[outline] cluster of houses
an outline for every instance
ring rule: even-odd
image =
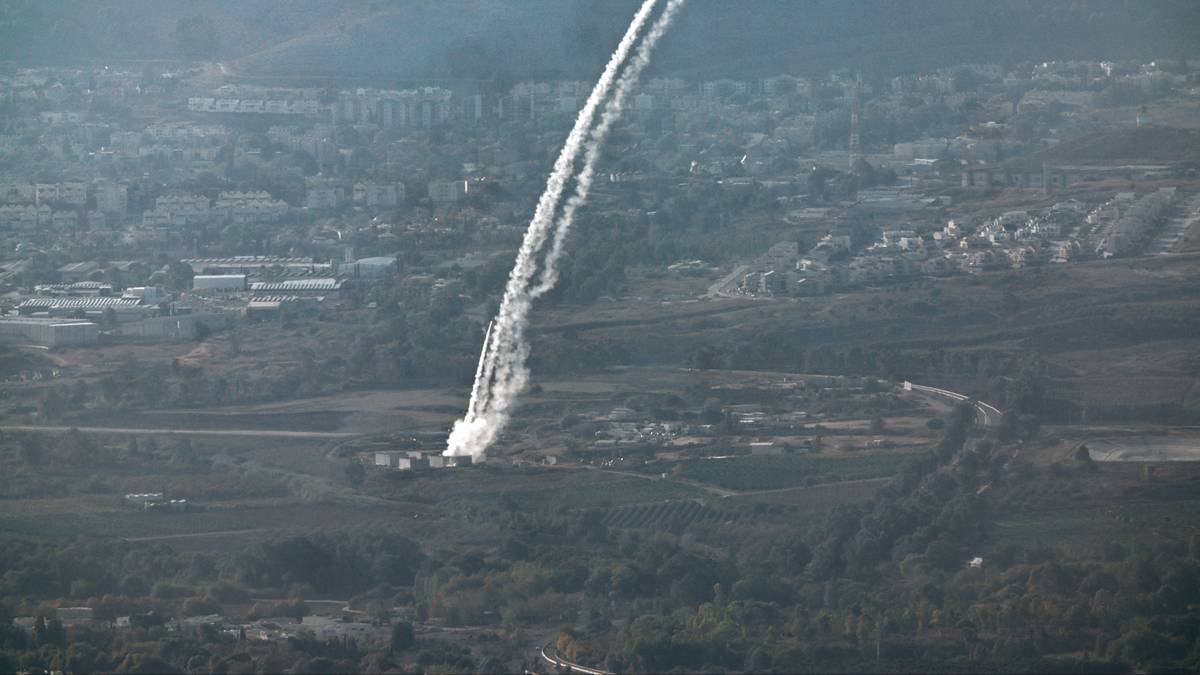
[[[370,283],[386,274],[396,263],[396,256],[374,256],[340,263],[336,261],[318,263],[309,258],[269,256],[229,256],[225,257],[189,258],[182,261],[194,270],[192,295],[197,304],[215,304],[228,308],[228,300],[244,301],[243,312],[248,319],[274,319],[323,308],[328,301],[337,301],[351,285],[357,283]]]
[[[597,450],[610,449],[621,446],[646,445],[666,445],[689,429],[687,424],[676,422],[646,421],[632,409],[624,407],[616,407],[606,416],[596,421],[599,427],[593,433],[595,439],[591,447]]]
[[[212,96],[196,96],[188,98],[186,108],[191,113],[234,115],[271,115],[305,117],[323,120],[335,124],[377,124],[383,128],[430,127],[447,122],[459,112],[452,107],[455,102],[450,91],[436,87],[425,87],[409,90],[384,90],[360,88],[338,92],[336,100],[325,102],[319,100],[320,92],[312,89],[265,89],[256,87],[225,85],[214,91]],[[482,97],[465,102],[467,111],[481,115]],[[472,102],[478,110],[469,110]]]
[[[854,255],[849,236],[828,233],[804,255],[795,241],[780,242],[770,247],[738,281],[737,292],[747,295],[808,295],[840,288],[878,283],[891,279],[921,276],[943,276],[1048,263],[1063,263],[1085,259],[1137,254],[1167,217],[1176,197],[1175,188],[1161,188],[1138,197],[1133,192],[1121,193],[1092,209],[1075,199],[1061,201],[1042,211],[1009,210],[969,228],[951,219],[941,230],[920,233],[910,226],[883,230],[878,239]]]
[[[80,181],[67,181],[56,183],[12,182],[0,185],[0,228],[23,232],[42,230],[71,230],[85,226],[92,228],[104,227],[124,215],[126,207],[126,187],[106,180],[99,180],[90,184]]]

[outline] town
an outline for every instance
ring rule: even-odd
[[[1200,295],[1200,6],[1192,2],[722,2],[718,0],[452,0],[399,2],[0,2],[0,662],[0,672],[586,672],[1196,672],[1200,599]]]
[[[501,92],[425,87],[410,90],[287,88],[227,84],[205,89],[205,70],[104,69],[18,69],[0,77],[6,115],[0,205],[7,315],[0,322],[0,334],[49,347],[130,338],[193,339],[198,323],[218,331],[231,316],[266,317],[325,310],[393,271],[443,286],[516,245],[523,222],[522,201],[538,187],[538,168],[586,93],[586,81],[521,82]],[[1196,196],[1157,184],[1194,177],[1196,167],[1177,164],[1084,164],[1070,160],[1061,142],[1101,127],[1092,113],[1114,105],[1200,97],[1200,88],[1187,63],[1076,61],[1001,66],[967,65],[876,82],[845,72],[820,81],[784,75],[752,81],[650,78],[634,97],[621,160],[611,168],[598,211],[664,228],[685,214],[654,209],[632,214],[621,196],[704,190],[745,205],[734,225],[763,224],[787,237],[741,259],[694,262],[732,266],[735,273],[714,289],[723,294],[804,296],[869,284],[1168,250],[1186,226],[1168,228],[1168,220],[1195,216]],[[1004,191],[1016,205],[1046,202],[1034,208],[980,207],[971,193]],[[1151,115],[1136,111],[1116,123],[1154,137]]]

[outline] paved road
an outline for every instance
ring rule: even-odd
[[[231,436],[321,439],[345,439],[367,435],[361,433],[242,429],[201,429],[179,428],[138,428],[116,427],[73,426],[37,425],[3,425],[2,429],[6,431],[40,432],[49,433],[63,433],[74,429],[85,433],[139,435],[168,434],[191,435]]]
[[[278,532],[281,528],[253,528],[249,529],[223,530],[189,533],[183,533],[164,535],[129,537],[122,537],[121,540],[127,542],[143,542],[198,538],[222,537],[237,534],[263,533]]]
[[[885,483],[893,479],[889,476],[884,477],[861,479],[824,483],[820,483],[813,485],[805,485],[781,488],[776,488],[736,493],[734,496],[755,496],[780,493],[795,492],[820,488],[840,487],[860,484],[866,484]]]
[[[548,663],[557,668],[562,668],[569,672],[582,673],[586,675],[613,675],[605,671],[588,667],[565,660],[558,652],[556,648],[551,643],[547,643],[539,648],[538,652],[541,658]]]
[[[1003,416],[1002,411],[988,403],[976,401],[975,404],[980,420],[985,427],[991,427],[997,425]],[[943,396],[957,402],[961,402],[970,400],[968,396],[948,390],[906,382],[905,387],[915,391],[919,391]]]
[[[728,274],[710,286],[704,296],[710,298],[725,297],[733,297],[725,289],[739,277],[744,275],[749,266],[744,264],[737,266]]]

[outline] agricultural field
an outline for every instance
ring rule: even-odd
[[[395,522],[399,514],[390,509],[364,508],[350,505],[292,500],[269,500],[257,504],[243,503],[235,508],[216,508],[179,513],[165,512],[144,512],[121,507],[117,497],[75,499],[49,502],[30,500],[20,506],[8,504],[0,512],[0,529],[8,533],[51,538],[72,538],[85,535],[136,540],[161,538],[172,542],[189,536],[204,535],[210,540],[217,534],[235,534],[247,531],[279,534],[291,529],[305,530],[324,528],[337,529],[367,524]]]
[[[876,491],[888,482],[888,477],[782,489],[729,496],[717,499],[683,500],[615,507],[605,511],[603,522],[607,526],[617,528],[664,530],[678,532],[693,526],[706,527],[765,521],[794,522],[794,518],[815,516],[838,505],[868,500]]]
[[[455,470],[441,470],[409,475],[392,472],[371,478],[363,487],[370,493],[398,503],[439,504],[451,510],[461,507],[500,507],[520,511],[543,511],[553,513],[580,508],[605,508],[622,505],[695,497],[703,494],[697,488],[676,482],[629,474],[576,468],[510,467],[493,462],[484,466]]]
[[[1025,546],[1037,545],[1076,546],[1094,545],[1098,541],[1128,544],[1141,540],[1168,540],[1184,545],[1200,533],[1200,498],[1174,500],[1122,502],[1103,508],[1065,508],[998,518],[990,532],[995,544],[1010,543]]]
[[[714,459],[689,460],[677,464],[651,463],[638,467],[641,472],[671,472],[679,477],[738,491],[776,490],[801,486],[879,478],[895,475],[903,465],[916,455],[911,452],[891,452],[887,453],[866,453],[831,457],[807,455],[759,456],[742,456]]]
[[[1200,459],[1200,437],[1189,435],[1166,436],[1160,435],[1133,436],[1092,440],[1087,444],[1093,461],[1112,462],[1149,461],[1154,462],[1171,461],[1194,462]]]

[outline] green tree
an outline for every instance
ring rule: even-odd
[[[36,469],[42,465],[43,459],[43,449],[41,440],[36,436],[28,435],[22,437],[19,442],[19,451],[22,461],[31,468]]]
[[[392,630],[390,642],[390,648],[392,652],[400,652],[405,651],[413,647],[416,643],[413,625],[408,622],[399,622],[394,625]]]
[[[345,474],[351,486],[356,488],[360,486],[365,479],[366,471],[364,465],[360,462],[352,459],[344,468]]]

